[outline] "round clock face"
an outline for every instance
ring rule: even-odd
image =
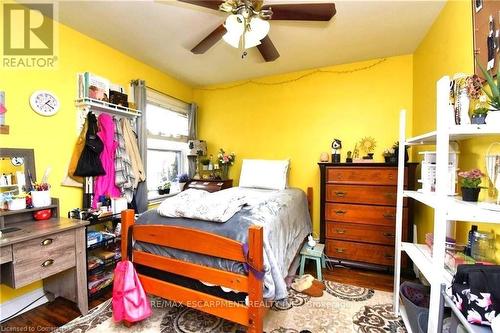
[[[24,158],[20,157],[12,157],[11,162],[14,166],[19,166],[23,164],[24,162]]]
[[[59,101],[56,96],[52,93],[47,91],[37,91],[32,94],[30,100],[30,104],[33,110],[37,113],[44,116],[51,116],[57,113],[59,106]]]

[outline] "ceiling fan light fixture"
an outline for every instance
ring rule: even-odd
[[[249,31],[245,33],[244,40],[244,49],[248,49],[256,46],[261,44],[260,40],[261,40],[256,34],[250,31]]]
[[[235,34],[228,31],[227,33],[223,35],[222,39],[228,44],[235,48],[239,48],[241,36],[241,34]]]
[[[245,20],[243,16],[238,14],[233,14],[228,16],[226,20],[224,25],[228,33],[241,36],[244,32],[246,28]]]
[[[257,16],[254,16],[250,21],[249,28],[249,32],[253,34],[259,41],[266,37],[269,32],[270,28],[270,25],[268,21],[264,20]]]

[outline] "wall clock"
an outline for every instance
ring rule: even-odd
[[[51,116],[57,113],[59,109],[60,105],[58,98],[51,92],[39,90],[33,93],[30,98],[30,104],[32,109],[37,113],[43,116]]]
[[[11,162],[14,166],[19,166],[24,164],[24,158],[22,157],[12,157]]]

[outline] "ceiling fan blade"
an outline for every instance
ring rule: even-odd
[[[215,10],[219,10],[219,6],[225,1],[217,0],[177,0],[180,2],[188,3],[190,4],[199,6]]]
[[[335,3],[304,3],[302,4],[285,4],[267,5],[263,6],[263,9],[267,9],[271,8],[273,13],[271,20],[295,20],[318,21],[329,21],[336,13]]]
[[[225,26],[221,24],[220,26],[219,26],[200,42],[191,50],[192,53],[197,54],[203,54],[218,42],[226,32]]]
[[[272,42],[269,36],[268,35],[261,40],[261,44],[257,46],[258,49],[266,62],[271,62],[275,60],[281,56]]]

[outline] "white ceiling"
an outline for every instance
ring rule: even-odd
[[[190,52],[191,48],[224,21],[227,14],[171,0],[159,2],[151,0],[145,1],[60,1],[59,6],[59,19],[63,23],[190,84],[201,85],[226,82],[300,70],[390,56],[408,54],[414,51],[443,7],[446,0],[421,1],[336,1],[337,15],[329,22],[272,21],[269,35],[282,56],[274,62],[265,63],[256,48],[249,50],[247,58],[242,59],[240,52],[221,41],[204,54],[196,56]],[[321,2],[325,0],[304,0],[274,1],[269,0],[264,3]]]

